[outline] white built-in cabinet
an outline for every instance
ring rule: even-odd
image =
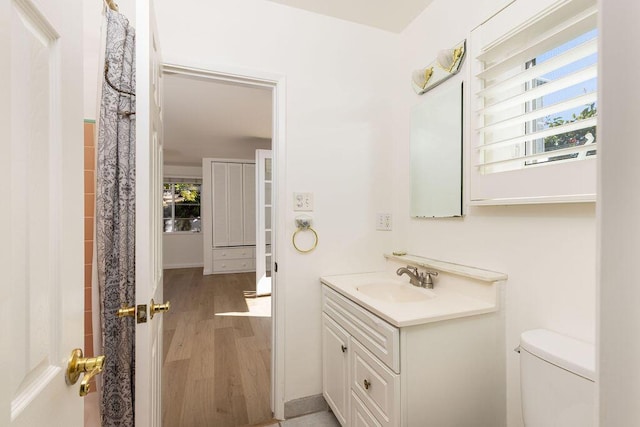
[[[506,422],[503,362],[501,335],[497,334],[500,316],[494,313],[397,328],[324,284],[322,290],[322,343],[323,395],[342,427],[421,427],[426,426],[449,427],[465,426],[484,427],[503,427]]]
[[[255,162],[248,160],[235,160],[203,158],[202,223],[204,238],[204,274],[243,272],[255,271],[256,211]]]

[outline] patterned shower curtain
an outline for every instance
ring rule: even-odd
[[[96,188],[96,242],[103,350],[106,357],[106,363],[102,375],[101,400],[101,426],[134,426],[135,319],[131,317],[118,318],[116,314],[119,307],[135,305],[135,114],[135,97],[131,93],[135,92],[135,33],[125,16],[106,8],[107,23],[105,60],[108,72],[102,86],[102,97],[99,122]]]

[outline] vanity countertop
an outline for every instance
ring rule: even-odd
[[[498,311],[498,293],[496,283],[480,285],[485,289],[481,292],[466,292],[462,288],[447,284],[436,284],[432,290],[415,287],[409,284],[406,277],[401,277],[389,272],[375,272],[367,273],[326,276],[320,278],[321,282],[361,306],[397,327],[404,327]]]

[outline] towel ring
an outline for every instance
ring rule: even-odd
[[[298,252],[303,253],[308,253],[312,251],[317,247],[318,243],[318,235],[316,231],[312,228],[310,227],[303,227],[299,228],[293,233],[292,238],[292,243],[294,247]],[[297,234],[302,231],[310,231],[313,233],[314,237],[314,242],[312,246],[308,249],[301,249],[297,246],[296,242],[296,238]]]

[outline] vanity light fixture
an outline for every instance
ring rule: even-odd
[[[449,73],[451,73],[457,62],[459,66],[461,61],[458,62],[461,59],[464,52],[464,45],[451,49],[444,49],[439,52],[437,56],[437,61],[439,66]]]
[[[434,68],[433,66],[423,69],[413,71],[412,79],[414,84],[424,90],[426,87],[433,74]]]
[[[466,40],[464,40],[452,48],[440,50],[435,61],[434,61],[426,67],[413,71],[412,76],[412,87],[417,94],[423,94],[459,72],[462,63],[466,52]]]

